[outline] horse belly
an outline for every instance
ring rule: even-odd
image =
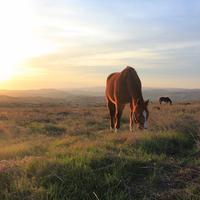
[[[125,86],[120,86],[122,87],[117,88],[115,98],[118,103],[122,104],[126,104],[131,102],[131,99],[129,95],[128,90]]]

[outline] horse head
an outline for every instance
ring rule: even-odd
[[[149,100],[145,101],[140,100],[138,99],[135,106],[134,113],[133,111],[134,117],[135,123],[136,123],[139,129],[147,129],[147,121],[149,116],[148,105],[149,104]]]

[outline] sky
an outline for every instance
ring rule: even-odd
[[[62,89],[69,88],[79,88],[88,87],[105,86],[106,77],[113,72],[120,71],[127,66],[131,66],[135,68],[138,73],[144,87],[185,88],[200,88],[200,0],[123,0],[51,0],[7,0],[0,2],[0,89],[25,89],[58,88]]]

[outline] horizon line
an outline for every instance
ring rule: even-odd
[[[80,90],[89,89],[100,88],[104,88],[107,86],[96,86],[92,87],[76,87],[72,88],[74,87],[68,88],[52,88],[52,87],[50,88],[46,87],[48,88],[44,88],[32,89],[33,88],[27,89],[0,89],[0,91],[32,91],[47,90],[56,90],[61,91],[66,90],[64,91],[69,90]],[[170,90],[168,89],[173,90],[200,90],[200,88],[188,88],[172,87],[142,87],[142,89],[164,89],[168,90],[166,89]]]

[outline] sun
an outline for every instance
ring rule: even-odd
[[[17,77],[20,77],[25,71],[28,72],[31,64],[28,61],[34,58],[48,53],[55,50],[54,44],[45,38],[41,34],[40,36],[41,27],[44,22],[43,22],[38,15],[36,0],[20,0],[16,1],[12,0],[8,0],[4,1],[0,1],[0,56],[0,81],[13,80]]]
[[[6,81],[12,79],[13,77],[16,73],[16,71],[15,67],[7,67],[5,68],[0,68],[0,81]]]
[[[28,9],[32,6],[24,0],[20,0],[17,2],[11,0],[0,2],[0,23],[1,25],[0,30],[1,34],[0,39],[0,56],[1,54],[0,63],[0,82],[11,80],[15,78],[19,72],[19,68],[18,66],[27,56],[31,54],[30,49],[33,50],[33,45],[28,41],[32,41],[31,33],[32,29],[30,28],[32,24],[30,13],[31,9]]]

